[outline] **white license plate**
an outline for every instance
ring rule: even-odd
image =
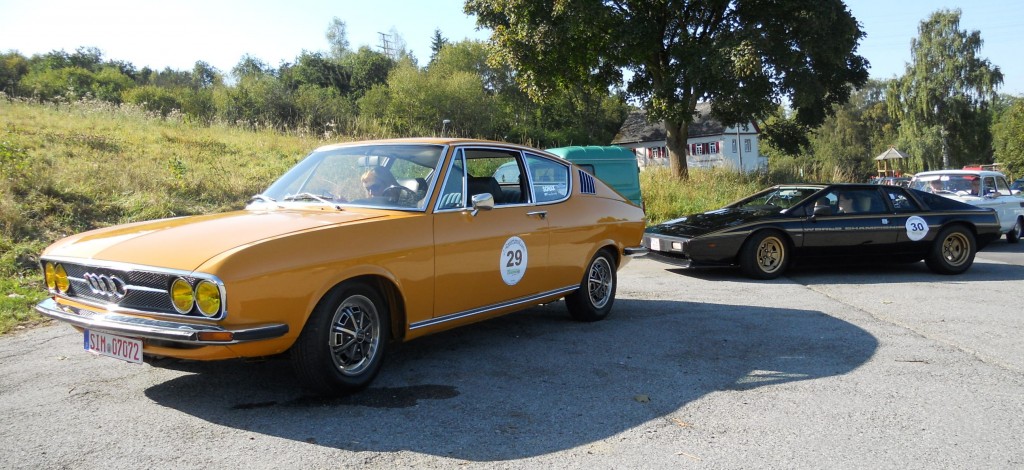
[[[660,239],[654,238],[650,238],[650,249],[656,251],[660,251],[661,249],[661,243]]]
[[[84,346],[85,350],[97,354],[111,357],[133,363],[142,363],[142,341],[138,339],[124,337],[96,331],[84,330]]]

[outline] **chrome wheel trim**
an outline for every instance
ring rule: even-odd
[[[764,273],[771,274],[781,269],[785,256],[785,245],[780,238],[770,236],[762,240],[758,246],[756,253],[756,261],[759,267]]]
[[[329,344],[331,357],[337,370],[344,375],[353,376],[358,375],[368,369],[378,353],[381,342],[381,331],[378,312],[373,302],[367,297],[360,295],[353,295],[340,304],[334,314],[330,323]]]
[[[598,256],[591,265],[589,270],[587,286],[590,301],[594,307],[598,309],[602,308],[607,304],[611,297],[613,289],[613,275],[609,261],[603,256]]]
[[[959,266],[964,264],[968,259],[970,255],[970,243],[966,236],[959,232],[953,232],[944,239],[942,243],[942,255],[946,262],[952,266]]]

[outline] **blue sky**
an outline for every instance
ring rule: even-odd
[[[449,40],[486,39],[488,32],[476,30],[475,19],[462,13],[463,0],[396,1],[310,0],[273,1],[265,0],[129,0],[0,0],[0,51],[15,50],[27,56],[61,49],[71,52],[81,46],[98,47],[107,59],[127,60],[138,67],[189,69],[199,59],[227,72],[247,53],[275,66],[292,61],[303,51],[325,51],[328,47],[323,33],[334,16],[346,21],[351,46],[378,46],[381,32],[398,31],[422,66],[430,59],[430,38],[436,28]],[[847,5],[868,34],[857,51],[871,62],[871,77],[885,79],[901,75],[910,59],[910,44],[922,19],[940,8],[961,8],[961,29],[980,30],[985,43],[980,55],[1001,68],[1006,78],[1001,92],[1024,96],[1024,62],[1020,32],[1024,27],[1024,1],[971,0],[959,5],[953,2],[914,0],[847,0]]]

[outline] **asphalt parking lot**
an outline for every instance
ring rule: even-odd
[[[981,253],[972,269],[962,276],[936,276],[921,263],[915,265],[798,269],[775,281],[750,281],[734,270],[680,271],[646,260],[637,260],[620,271],[618,298],[611,318],[593,325],[572,322],[560,302],[407,343],[393,351],[374,385],[361,394],[335,399],[312,398],[294,386],[286,360],[133,365],[83,352],[80,336],[66,325],[52,324],[0,338],[0,468],[210,468],[385,468],[408,467],[457,468],[1024,468],[1024,314],[1021,301],[1024,284],[1024,246],[999,241]]]

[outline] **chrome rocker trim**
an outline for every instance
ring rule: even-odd
[[[127,336],[161,340],[180,343],[203,345],[224,345],[275,338],[285,335],[288,331],[288,324],[272,324],[236,330],[227,330],[218,326],[150,319],[124,315],[116,313],[104,313],[58,304],[53,298],[48,298],[36,305],[35,310],[45,316],[68,323],[78,327]],[[199,338],[199,333],[215,333],[218,332],[232,332],[232,341],[204,341]]]
[[[423,321],[411,323],[408,329],[413,330],[438,324],[456,320],[481,314],[508,307],[525,304],[535,303],[543,299],[558,295],[570,293],[578,289],[579,285],[575,285],[538,294],[480,308],[455,313]]]

